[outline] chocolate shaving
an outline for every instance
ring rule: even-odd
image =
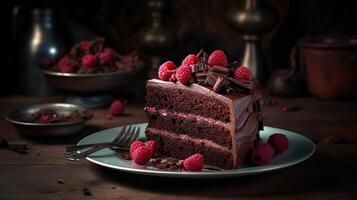
[[[233,86],[239,87],[245,89],[251,90],[253,89],[253,85],[252,82],[246,83],[235,79],[231,77],[227,77],[227,79],[231,82]]]
[[[216,73],[210,72],[209,72],[205,80],[205,84],[212,86],[214,85],[218,77],[214,74]]]
[[[229,86],[226,90],[226,93],[230,95],[233,95],[234,93],[234,89],[230,87]]]
[[[199,83],[204,83],[206,79],[206,77],[196,77],[196,81]]]
[[[229,69],[224,67],[217,66],[213,66],[210,70],[210,71],[214,72],[223,76],[227,76],[228,74]]]
[[[193,73],[199,72],[200,70],[200,65],[198,64],[194,65],[190,65],[191,71]]]
[[[223,80],[225,80],[221,77],[218,77],[213,87],[213,90],[216,92],[220,91],[223,85]]]
[[[198,72],[194,74],[196,75],[194,76],[199,77],[206,77],[208,74],[208,72]]]

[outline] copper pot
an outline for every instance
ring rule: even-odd
[[[303,76],[311,94],[317,97],[325,99],[357,99],[357,36],[336,36],[330,37],[321,36],[317,37],[309,37],[301,39],[298,44],[300,51],[300,64]]]

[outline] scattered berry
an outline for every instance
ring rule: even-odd
[[[145,146],[149,147],[152,153],[152,156],[155,155],[155,154],[157,150],[157,144],[154,140],[150,140],[146,142],[145,141]]]
[[[161,80],[168,81],[174,72],[175,68],[176,70],[176,66],[172,61],[168,61],[164,63],[159,67],[158,75]]]
[[[139,140],[135,140],[135,141],[131,143],[130,148],[130,154],[133,155],[133,151],[137,149],[136,148],[141,146],[145,146],[145,144]]]
[[[179,82],[185,85],[187,85],[189,82],[192,76],[192,74],[191,70],[189,66],[183,66],[179,67],[176,71],[176,77]]]
[[[303,108],[300,106],[288,106],[284,105],[281,107],[281,111],[284,112],[291,112],[300,110]]]
[[[109,114],[115,116],[120,116],[124,114],[124,104],[119,100],[114,100],[109,109]]]
[[[173,73],[169,79],[169,81],[176,82],[177,81],[176,74],[177,73]]]
[[[140,146],[136,148],[133,152],[131,156],[134,162],[139,165],[144,165],[148,163],[152,155],[152,152],[150,148],[144,145],[145,146]]]
[[[193,64],[197,64],[199,60],[196,55],[192,54],[189,54],[189,55],[185,57],[185,58],[182,62],[181,66],[189,66]]]
[[[251,160],[252,164],[257,165],[264,165],[269,163],[273,158],[275,154],[273,147],[270,144],[264,143],[256,146],[252,151],[250,157],[251,155]]]
[[[85,40],[79,43],[81,44],[79,46],[81,51],[85,53],[88,53],[91,45],[89,41]]]
[[[215,66],[213,65],[224,67],[228,65],[228,63],[225,53],[221,50],[216,50],[212,52],[208,59],[208,64],[212,66]]]
[[[253,79],[252,73],[251,72],[247,67],[243,66],[240,66],[242,67],[238,67],[235,71],[234,73],[234,77],[236,80],[243,81],[252,81]]]
[[[84,56],[83,57],[81,61],[82,62],[82,66],[86,69],[90,69],[94,67],[96,63],[96,61],[97,61],[95,56],[90,54],[88,54]]]
[[[203,169],[204,161],[204,157],[200,154],[194,154],[187,158],[183,161],[183,166],[185,170],[190,171],[201,171]]]
[[[283,152],[288,148],[289,144],[288,138],[283,134],[279,133],[274,133],[276,134],[271,135],[268,140],[267,143],[269,143],[274,149],[276,154],[279,154]]]
[[[110,63],[112,62],[114,58],[114,54],[112,49],[108,48],[107,47],[104,51],[99,54],[99,58],[101,62],[102,61],[104,63]]]

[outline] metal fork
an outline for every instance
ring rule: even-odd
[[[126,146],[128,145],[137,138],[138,138],[140,132],[140,128],[133,128],[132,131],[130,126],[129,128],[126,132],[125,130],[123,131],[122,129],[121,133],[124,132],[121,137],[117,137],[113,142],[109,144],[99,145],[94,146],[88,150],[86,151],[77,151],[77,152],[70,155],[69,155],[68,159],[72,161],[78,161],[82,158],[84,158],[95,152],[96,152],[105,148],[116,146]]]
[[[128,130],[125,129],[127,128],[125,125],[116,138],[112,141],[111,142],[95,143],[90,144],[76,145],[69,146],[65,147],[63,154],[70,155],[81,150],[100,145],[107,145],[114,144],[118,143],[118,142],[123,136],[126,132],[130,132],[131,127],[130,126]],[[116,147],[119,149],[124,148],[122,147]]]

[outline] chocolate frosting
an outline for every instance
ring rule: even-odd
[[[253,103],[256,101],[254,92],[248,94],[244,93],[240,93],[232,95],[220,94],[215,92],[210,88],[205,87],[194,83],[188,86],[177,83],[159,80],[155,79],[147,80],[147,85],[155,86],[160,87],[169,88],[173,87],[184,90],[188,90],[216,98],[229,106],[230,110],[230,122],[223,124],[231,133],[232,138],[235,138],[232,142],[232,147],[230,150],[233,155],[234,162],[234,166],[238,166],[243,163],[246,152],[253,146],[254,142],[257,138],[258,132],[259,134],[258,112],[253,109]],[[213,124],[217,120],[208,119],[208,121],[212,121]],[[199,116],[201,118],[203,117]]]

